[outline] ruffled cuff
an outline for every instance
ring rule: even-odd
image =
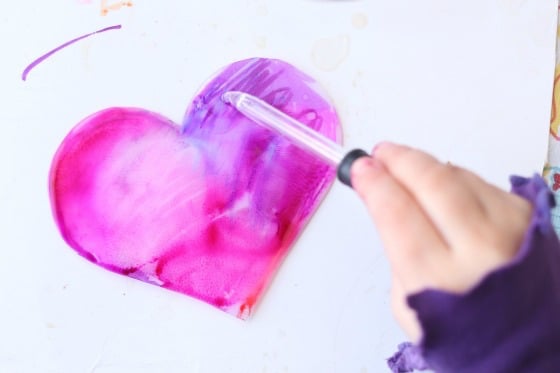
[[[387,360],[388,364],[392,372],[396,372],[401,373],[411,372],[415,369],[419,370],[423,370],[428,368],[427,364],[424,359],[419,348],[411,343],[406,341],[405,343],[401,343],[398,347],[398,351],[392,357]]]
[[[430,289],[411,295],[407,298],[408,305],[415,310],[423,332],[419,345],[403,344],[399,346],[399,351],[387,361],[392,372],[411,372],[415,369],[422,370],[429,368],[438,372],[508,372],[519,371],[560,372],[560,245],[550,221],[550,210],[554,205],[554,199],[546,184],[538,175],[531,178],[511,177],[512,191],[534,204],[531,222],[518,252],[511,262],[488,274],[473,288],[462,295]]]

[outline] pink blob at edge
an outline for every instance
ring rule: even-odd
[[[51,203],[56,222],[65,241],[82,256],[106,269],[194,297],[243,319],[248,317],[285,256],[320,203],[335,177],[335,169],[292,145],[288,140],[251,122],[221,100],[222,93],[231,90],[245,91],[262,99],[331,139],[340,142],[339,120],[333,106],[317,91],[318,85],[314,80],[287,63],[277,60],[255,58],[234,63],[226,67],[203,88],[190,105],[181,126],[156,113],[134,108],[110,108],[96,113],[81,121],[64,139],[53,160],[50,176]]]

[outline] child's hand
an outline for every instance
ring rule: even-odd
[[[452,165],[442,163],[426,153],[403,146],[383,142],[375,151],[373,158],[359,158],[352,167],[352,184],[365,203],[379,232],[392,268],[393,278],[392,304],[396,318],[413,341],[419,341],[420,328],[415,316],[406,304],[406,296],[428,288],[457,292],[463,292],[474,286],[488,272],[508,262],[517,252],[531,217],[531,205],[521,197],[505,192],[487,183],[472,173]]]

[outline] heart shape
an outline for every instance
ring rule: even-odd
[[[281,60],[255,58],[234,63],[225,68],[202,89],[188,109],[181,126],[153,112],[131,108],[110,108],[96,113],[81,121],[64,139],[53,160],[50,176],[50,189],[53,212],[62,236],[70,246],[87,259],[109,270],[192,296],[242,318],[247,318],[285,256],[319,204],[336,176],[334,169],[292,145],[284,138],[254,124],[221,100],[221,95],[228,90],[244,91],[262,99],[331,139],[339,141],[339,122],[335,110],[319,92],[317,82]]]

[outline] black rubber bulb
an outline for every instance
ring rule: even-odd
[[[337,176],[340,181],[344,184],[352,188],[350,171],[353,163],[358,159],[362,157],[369,157],[369,154],[363,150],[359,149],[354,149],[347,153],[344,157],[340,163],[337,168]]]

